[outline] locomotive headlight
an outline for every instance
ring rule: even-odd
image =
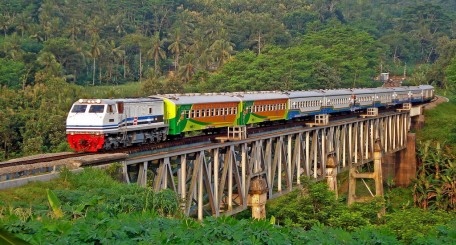
[[[101,101],[102,100],[98,99],[97,98],[96,103],[100,104],[98,103],[101,103]]]
[[[79,103],[83,103],[84,100],[83,99],[79,99]]]

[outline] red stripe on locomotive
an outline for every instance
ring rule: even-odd
[[[96,152],[101,149],[103,148],[104,140],[104,135],[82,134],[73,134],[75,135],[68,134],[67,136],[68,142],[70,145],[70,147],[78,152]]]

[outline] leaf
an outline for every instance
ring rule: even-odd
[[[60,208],[61,205],[59,200],[53,191],[49,189],[47,189],[47,195],[49,203],[51,207],[56,218],[60,218],[63,217],[63,212]]]
[[[10,244],[13,245],[17,245],[28,244],[28,243],[16,237],[12,234],[2,229],[0,229],[0,244],[4,244],[6,245]]]
[[[271,216],[270,223],[270,224],[274,225],[276,221],[275,216]]]

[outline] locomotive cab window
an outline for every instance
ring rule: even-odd
[[[70,111],[73,113],[84,113],[86,111],[87,105],[74,105],[72,110]]]
[[[104,111],[105,105],[91,105],[89,109],[89,113],[103,113]]]
[[[150,107],[148,108],[149,114],[152,114],[153,113],[153,109]]]
[[[110,113],[114,113],[115,111],[115,105],[108,105],[107,112]]]

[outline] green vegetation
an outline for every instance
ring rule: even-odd
[[[418,141],[424,142],[428,141],[437,142],[441,142],[442,146],[453,146],[453,148],[456,148],[456,118],[452,112],[456,111],[456,103],[453,96],[449,95],[450,101],[449,103],[444,103],[431,110],[425,111],[425,127],[417,132],[417,137]]]
[[[177,198],[173,192],[165,191],[154,193],[147,189],[132,185],[118,183],[105,171],[94,169],[87,169],[80,174],[72,174],[65,170],[59,179],[45,183],[33,183],[23,187],[0,191],[0,230],[0,240],[5,237],[11,239],[10,233],[32,244],[54,243],[63,244],[95,243],[108,244],[144,244],[151,243],[192,244],[230,244],[234,243],[263,244],[267,243],[278,244],[319,244],[336,243],[357,244],[361,243],[372,244],[426,244],[430,243],[449,244],[456,242],[456,214],[439,211],[429,211],[413,208],[388,210],[387,215],[380,218],[376,215],[382,208],[382,200],[378,199],[371,203],[359,204],[347,207],[343,200],[336,201],[333,193],[329,191],[325,184],[304,180],[303,188],[268,204],[268,212],[275,217],[265,221],[237,220],[231,217],[207,218],[200,223],[191,218],[184,217],[180,212]]]
[[[304,179],[303,188],[294,191],[290,194],[268,202],[268,215],[275,217],[276,222],[287,227],[301,227],[309,231],[317,227],[325,227],[328,231],[331,227],[336,230],[340,229],[351,232],[354,238],[360,233],[371,233],[370,236],[377,237],[387,244],[398,241],[408,244],[426,244],[430,242],[456,242],[454,235],[456,231],[455,223],[456,213],[439,210],[428,211],[412,207],[409,201],[404,203],[404,194],[408,194],[411,199],[412,193],[403,189],[393,189],[385,195],[386,199],[378,198],[366,203],[356,203],[348,207],[344,198],[336,200],[334,194],[330,191],[325,183],[311,181]],[[386,215],[380,215],[386,207]],[[386,201],[388,205],[384,206]]]
[[[0,2],[0,160],[31,154],[68,150],[64,130],[66,114],[73,102],[80,98],[139,97],[158,93],[254,90],[271,90],[379,86],[373,79],[380,71],[402,76],[405,68],[408,76],[405,85],[432,84],[453,100],[456,89],[456,3],[452,1],[428,0],[398,1],[312,0],[286,0],[258,1],[236,0],[146,0],[63,1],[57,0],[5,0]],[[308,182],[302,189],[269,204],[269,213],[276,222],[209,218],[200,223],[182,216],[176,196],[168,190],[158,193],[133,185],[120,184],[101,170],[87,170],[79,176],[64,172],[59,180],[45,183],[35,183],[22,188],[0,191],[0,227],[33,244],[53,243],[64,244],[94,243],[115,244],[141,243],[203,244],[222,243],[275,244],[292,243],[326,244],[330,243],[365,244],[456,244],[455,187],[456,122],[451,112],[456,110],[456,104],[452,101],[426,113],[426,127],[418,133],[421,165],[414,189],[390,189],[384,199],[346,207],[342,198],[337,202],[324,184]],[[0,242],[12,238],[0,229]],[[386,215],[380,218],[376,215],[386,205]]]

